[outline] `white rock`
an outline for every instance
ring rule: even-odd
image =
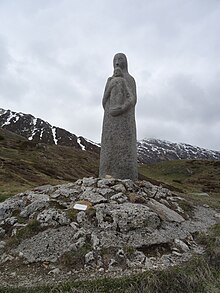
[[[85,256],[85,264],[88,264],[86,265],[90,264],[95,261],[94,253],[95,252],[92,251],[88,252]]]
[[[60,273],[60,269],[58,268],[56,268],[48,272],[48,274],[59,274]]]
[[[179,239],[175,239],[174,242],[177,248],[181,249],[180,250],[184,252],[188,252],[189,250],[189,249],[188,245],[181,240]]]

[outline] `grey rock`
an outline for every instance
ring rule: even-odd
[[[104,116],[102,134],[99,176],[104,177],[110,175],[115,178],[137,180],[138,176],[137,169],[136,129],[135,116],[135,105],[137,100],[136,91],[136,86],[134,78],[128,73],[127,63],[127,59],[125,55],[121,53],[114,55],[114,72],[113,76],[109,78],[106,85],[102,103],[104,108]]]
[[[119,193],[118,193],[110,197],[112,198],[109,198],[113,201],[116,201],[118,203],[123,203],[127,201],[127,196],[125,195],[121,192]]]
[[[86,265],[90,264],[95,261],[94,253],[95,252],[92,251],[88,252],[85,256],[85,263]]]
[[[48,200],[44,200],[45,199],[41,200],[36,200],[31,203],[24,208],[20,214],[23,217],[27,217],[40,210],[44,208],[46,208],[50,205],[49,204]],[[46,196],[45,198],[47,198]]]
[[[97,188],[96,190],[97,192],[105,197],[107,197],[115,192],[113,189],[107,188]]]
[[[135,251],[131,258],[132,259],[127,259],[127,263],[128,267],[132,268],[136,267],[140,267],[145,266],[145,263],[146,257],[143,252],[139,251]]]
[[[87,191],[83,192],[80,196],[81,201],[82,200],[86,200],[94,204],[102,203],[103,202],[107,202],[107,199],[101,195],[97,193],[95,193],[91,191]]]
[[[75,222],[71,222],[70,225],[74,230],[78,230],[79,225],[77,225],[79,224]]]
[[[84,211],[80,211],[79,213],[78,211],[77,218],[77,222],[80,224],[82,224],[86,222],[87,220],[86,213]]]
[[[0,241],[0,253],[1,251],[1,254],[4,249],[6,245],[6,242],[4,241]]]
[[[179,239],[175,239],[174,242],[177,248],[178,247],[181,251],[185,252],[188,252],[189,250],[189,246],[181,240]]]
[[[0,227],[0,236],[1,238],[5,236],[5,230],[4,229]]]
[[[100,241],[96,233],[92,232],[91,235],[91,241],[93,249],[96,250],[99,248]]]
[[[39,186],[33,189],[35,191],[39,193],[44,193],[48,194],[54,191],[56,188],[55,186],[47,185],[42,185],[44,186]]]
[[[71,196],[72,194],[72,190],[66,187],[66,186],[62,186],[60,187],[54,192],[50,195],[53,198],[57,198],[61,196],[63,196],[67,198]]]
[[[116,260],[112,258],[111,260],[110,258],[108,269],[109,271],[113,271],[118,269],[118,262]]]
[[[160,203],[153,199],[149,199],[149,200],[147,203],[148,207],[150,207],[153,211],[159,215],[161,219],[165,221],[176,222],[180,223],[184,221],[184,218],[176,212],[165,206],[164,204]]]
[[[134,181],[133,181],[130,179],[123,179],[125,180],[121,180],[122,184],[126,187],[127,191],[134,191],[138,190],[139,187],[137,187],[139,186],[135,184]]]
[[[86,236],[86,231],[82,228],[76,232],[74,236],[74,239],[77,240],[78,239]]]
[[[9,261],[9,262],[13,260],[14,260],[14,256],[11,255],[6,253],[3,253],[0,257],[0,263],[3,264]]]
[[[11,218],[6,218],[4,221],[4,223],[12,226],[17,222],[17,218],[15,217],[9,217]]]
[[[41,193],[43,194],[39,193],[41,194],[35,192],[34,194],[34,192],[30,192],[29,194],[28,192],[27,199],[31,201],[31,202],[38,201],[49,201],[50,199],[49,195],[47,194]]]
[[[125,192],[126,190],[126,189],[123,184],[119,183],[119,184],[113,186],[112,188],[116,191],[121,192]]]
[[[98,180],[99,179],[91,177],[89,178],[83,178],[83,183],[82,181],[83,186],[87,186],[88,187],[93,186],[93,188],[96,184]]]
[[[0,221],[1,221],[11,216],[13,210],[20,210],[24,208],[25,202],[17,196],[10,198],[6,200],[5,201],[0,203]]]
[[[151,259],[147,257],[146,256],[144,266],[148,269],[152,269],[153,266],[152,265]]]
[[[157,228],[160,223],[159,217],[147,207],[145,205],[129,203],[125,203],[120,205],[116,204],[101,204],[96,206],[96,217],[98,221],[98,226],[102,228],[109,228],[114,230],[119,229],[122,231],[127,231],[131,229],[137,229],[143,227],[148,227],[149,229],[153,229]]]
[[[54,269],[48,272],[48,274],[59,274],[60,273],[60,269],[58,268],[54,268]]]
[[[116,254],[117,257],[121,259],[125,258],[125,253],[123,249],[119,249]]]
[[[43,226],[54,225],[52,226],[62,225],[66,225],[70,223],[70,221],[67,217],[65,213],[66,212],[59,211],[55,209],[51,208],[46,210],[45,210],[38,214],[37,219],[41,224]]]
[[[107,187],[111,186],[115,185],[116,181],[114,178],[106,179],[107,178],[98,180],[97,185],[98,188],[109,188]]]
[[[55,229],[49,229],[45,231],[39,233],[35,236],[30,239],[23,240],[13,252],[18,254],[22,252],[23,257],[27,263],[31,263],[41,261],[41,262],[46,261],[54,262],[67,251],[71,250],[71,246],[74,242],[74,238],[75,231],[70,227],[62,227]]]

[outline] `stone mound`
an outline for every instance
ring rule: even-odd
[[[15,196],[0,204],[0,280],[2,285],[20,285],[25,286],[55,281],[54,277],[56,273],[56,281],[65,279],[72,276],[94,276],[106,274],[121,274],[159,268],[165,268],[187,260],[195,253],[202,253],[203,249],[194,242],[193,233],[200,231],[204,231],[216,222],[218,216],[215,211],[208,207],[191,205],[179,195],[161,186],[157,186],[145,181],[117,180],[113,178],[102,179],[98,178],[84,178],[75,182],[57,186],[45,185]],[[85,210],[78,210],[79,207]]]

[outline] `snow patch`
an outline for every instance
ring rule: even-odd
[[[6,126],[4,125],[9,125],[12,118],[13,119],[15,116],[16,118],[16,113],[14,113],[10,111],[10,113],[9,117],[8,117],[6,122],[4,123],[3,123],[1,127]]]
[[[56,146],[58,143],[58,139],[56,137],[56,127],[52,127],[52,131],[53,139]]]
[[[85,147],[81,142],[81,140],[79,136],[77,139],[77,142],[80,146],[83,151],[85,151]]]

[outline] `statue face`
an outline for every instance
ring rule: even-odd
[[[122,69],[126,68],[126,62],[127,64],[126,59],[126,58],[124,54],[120,53],[119,53],[115,55],[113,60],[113,64],[114,68],[119,67]]]

